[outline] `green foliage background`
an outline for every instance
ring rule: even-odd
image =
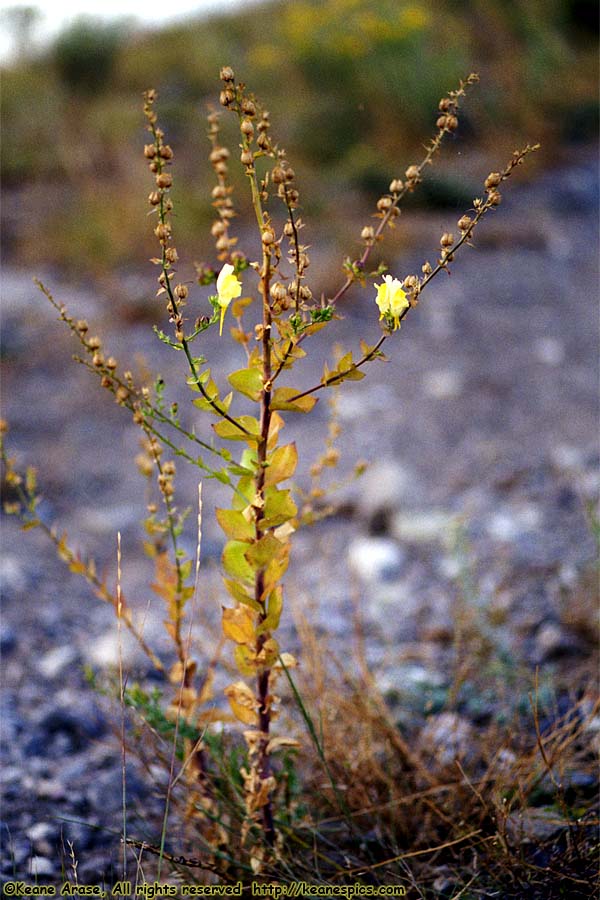
[[[230,63],[270,109],[275,133],[296,167],[303,192],[306,216],[343,218],[349,194],[382,192],[393,175],[401,175],[433,130],[438,97],[474,69],[481,75],[481,87],[468,103],[454,147],[503,155],[531,139],[543,142],[539,165],[553,161],[567,143],[596,137],[596,6],[587,0],[480,0],[425,2],[398,0],[275,0],[237,12],[149,31],[126,22],[106,24],[80,18],[42,55],[26,57],[4,71],[2,174],[5,192],[5,253],[21,264],[50,262],[85,273],[99,274],[141,263],[151,250],[145,220],[146,173],[140,150],[143,140],[140,93],[151,85],[159,90],[162,121],[176,153],[174,198],[178,209],[178,244],[198,257],[211,215],[209,191],[212,184],[203,119],[208,103],[217,101],[219,66]],[[442,167],[418,202],[451,206],[470,197],[471,185],[446,178]]]

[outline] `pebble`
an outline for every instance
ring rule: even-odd
[[[451,765],[455,759],[467,756],[472,746],[473,736],[473,727],[469,721],[455,713],[449,712],[444,712],[430,717],[427,721],[419,737],[419,743],[424,753],[435,756],[440,765]]]
[[[39,659],[37,664],[40,672],[45,678],[52,680],[56,679],[62,672],[74,663],[78,656],[76,649],[68,644],[54,648],[47,652]]]
[[[348,549],[348,563],[353,572],[367,582],[382,581],[391,581],[400,574],[406,556],[396,542],[391,539],[382,537],[358,537],[351,542]]]
[[[510,813],[506,820],[506,834],[508,838],[514,845],[522,843],[536,843],[546,841],[568,826],[568,824],[555,809],[543,808],[530,808]]]
[[[33,856],[29,863],[29,875],[33,877],[50,877],[56,874],[55,864],[45,856]]]
[[[391,529],[392,533],[400,542],[427,543],[445,539],[453,529],[455,518],[443,509],[431,509],[429,510],[417,510],[409,512],[401,512],[393,517]]]
[[[407,467],[394,459],[385,458],[370,464],[359,480],[358,511],[360,515],[370,521],[377,513],[394,511],[402,505],[414,490],[415,482],[415,476]]]
[[[553,622],[546,622],[541,625],[536,634],[535,639],[535,651],[538,662],[545,662],[558,657],[572,653],[576,653],[579,648],[579,644],[572,635],[568,633],[559,625]]]
[[[540,528],[542,516],[539,509],[533,505],[529,504],[514,508],[506,507],[495,512],[489,517],[486,527],[487,532],[491,538],[504,542],[514,542],[523,536]]]
[[[563,342],[558,339],[550,337],[542,337],[535,340],[533,346],[533,352],[539,362],[551,367],[555,367],[560,365],[564,362],[566,350]]]
[[[461,374],[455,370],[440,370],[438,371],[429,371],[424,374],[422,379],[424,393],[428,396],[435,399],[450,399],[458,397],[462,393],[464,380]]]
[[[17,647],[17,636],[15,630],[5,623],[0,623],[0,654],[9,654]]]

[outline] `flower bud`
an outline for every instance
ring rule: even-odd
[[[382,212],[387,211],[391,207],[393,203],[392,198],[388,197],[389,196],[385,196],[380,198],[377,202],[377,206],[378,210]]]
[[[154,230],[154,233],[161,243],[167,241],[170,236],[171,232],[170,226],[166,223],[159,223]]]
[[[364,226],[361,232],[361,238],[367,242],[371,242],[374,238],[374,228],[371,226]]]
[[[149,194],[148,199],[150,205],[155,206],[160,203],[160,194],[158,191],[154,191]]]
[[[156,148],[154,144],[148,144],[144,146],[144,156],[148,159],[153,159],[156,155]]]
[[[214,237],[218,237],[223,234],[224,234],[226,230],[226,225],[220,220],[216,220],[218,221],[214,222],[211,228],[211,233]]]
[[[493,206],[498,206],[501,202],[501,194],[496,190],[490,190],[488,196],[488,202]]]
[[[102,367],[104,363],[104,358],[102,352],[97,351],[93,354],[92,361],[93,365],[98,368]]]
[[[284,170],[280,166],[276,166],[272,171],[272,179],[275,184],[280,184],[284,182],[286,177]]]
[[[241,110],[243,114],[249,117],[253,117],[256,113],[256,109],[255,105],[253,101],[245,97],[241,104]]]
[[[453,245],[454,241],[454,235],[451,233],[444,233],[440,240],[440,245],[443,247],[449,247]]]
[[[175,287],[175,293],[180,300],[183,300],[187,298],[189,291],[187,286],[183,284],[177,284]]]
[[[243,150],[241,154],[240,159],[243,165],[248,166],[252,166],[254,161],[253,153],[249,150]]]
[[[173,158],[173,152],[172,148],[168,145],[162,145],[159,150],[159,154],[162,159],[169,160]]]
[[[284,234],[289,238],[293,237],[294,233],[294,229],[292,224],[289,220],[285,222],[284,229]]]
[[[127,389],[123,386],[119,386],[116,391],[115,395],[117,402],[122,403],[126,401],[129,397],[129,393]]]
[[[271,228],[266,228],[262,233],[261,239],[263,244],[267,246],[275,242],[275,235]]]
[[[82,319],[83,320],[78,320],[76,324],[76,328],[79,333],[83,335],[87,332],[89,327],[87,321]]]
[[[115,358],[111,356],[107,359],[106,364],[106,368],[114,371],[117,367],[117,362]]]
[[[454,105],[453,101],[450,98],[446,97],[439,101],[438,107],[441,112],[448,112]]]
[[[441,115],[436,121],[436,126],[438,129],[442,129],[446,127],[447,126],[448,118],[451,118],[444,115]]]
[[[178,255],[177,251],[175,247],[170,247],[165,250],[165,255],[166,261],[170,263],[174,263],[178,261]]]
[[[93,350],[97,350],[101,348],[101,342],[98,337],[94,336],[89,338],[87,345],[88,349]]]
[[[391,193],[399,193],[403,190],[404,186],[403,182],[399,179],[393,179],[390,184],[389,189]]]
[[[156,182],[157,186],[161,189],[169,189],[172,185],[172,178],[171,174],[164,172],[160,172],[156,177]]]
[[[452,131],[456,130],[458,126],[458,118],[454,115],[448,115],[446,118],[445,126],[447,130]]]
[[[233,102],[235,98],[234,92],[228,89],[220,92],[219,101],[222,106],[226,107],[230,106]]]
[[[472,224],[472,220],[468,215],[463,215],[458,221],[457,225],[459,229],[462,233],[468,232]]]
[[[410,165],[407,169],[405,173],[406,177],[409,181],[416,182],[420,176],[419,167],[415,165]]]
[[[230,66],[223,66],[220,71],[220,79],[225,82],[230,82],[234,81],[234,72]]]

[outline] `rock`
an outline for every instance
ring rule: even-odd
[[[438,509],[430,509],[430,510],[403,512],[394,516],[391,529],[393,536],[401,542],[405,541],[415,543],[428,543],[433,541],[445,539],[453,527],[454,517],[444,510]]]
[[[39,779],[35,787],[35,793],[38,799],[42,799],[54,801],[62,801],[67,799],[67,792],[65,786],[57,779]]]
[[[561,340],[551,337],[540,337],[534,341],[533,348],[533,352],[538,361],[553,368],[562,364],[565,358],[565,349],[564,344]]]
[[[507,838],[515,845],[525,843],[537,843],[549,840],[559,832],[568,827],[568,824],[554,808],[530,808],[510,813],[506,820],[506,830]]]
[[[368,582],[385,581],[391,581],[399,575],[406,556],[396,542],[389,538],[377,537],[359,537],[352,541],[348,549],[348,559],[349,565],[356,575]]]
[[[527,534],[536,531],[540,526],[542,517],[539,509],[531,504],[524,504],[517,507],[505,507],[493,513],[488,520],[486,527],[487,532],[493,539],[504,542],[513,542]]]
[[[124,627],[119,638],[116,623],[111,630],[99,636],[89,648],[88,659],[91,665],[101,668],[114,668],[119,666],[119,657],[121,656],[123,666],[128,669],[137,665],[141,665],[147,668],[147,659],[133,636]]]
[[[56,827],[47,822],[38,822],[26,830],[26,835],[32,844],[34,851],[44,856],[52,856],[54,849],[54,843],[58,837],[58,833]]]
[[[15,630],[5,623],[0,623],[0,654],[9,654],[17,647],[17,636]]]
[[[435,757],[441,765],[450,765],[458,758],[463,758],[469,754],[473,737],[473,730],[470,722],[457,714],[449,712],[445,712],[429,717],[419,737],[419,742],[423,751]]]
[[[576,653],[580,650],[580,646],[577,640],[557,623],[551,622],[546,622],[541,625],[536,634],[535,639],[535,657],[538,662],[543,662],[563,656]]]
[[[358,514],[372,525],[377,518],[388,516],[399,508],[409,495],[414,484],[414,477],[405,466],[399,464],[397,460],[384,458],[369,466],[359,480]]]
[[[56,874],[56,870],[55,866],[51,860],[43,856],[33,856],[29,862],[28,871],[28,875],[35,877],[51,877]]]
[[[38,661],[38,669],[45,678],[52,680],[56,678],[66,669],[74,663],[78,656],[77,652],[74,647],[67,645],[62,645],[54,648],[43,655]]]
[[[435,399],[447,399],[454,398],[460,395],[463,389],[464,380],[461,374],[455,370],[440,370],[438,371],[428,371],[423,376],[423,389],[426,395]]]

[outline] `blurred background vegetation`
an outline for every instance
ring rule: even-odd
[[[421,147],[433,132],[438,98],[471,71],[479,71],[482,83],[468,100],[459,132],[414,203],[461,208],[478,192],[478,179],[492,158],[501,164],[515,146],[540,140],[544,147],[535,165],[547,166],[565,159],[575,143],[597,138],[596,76],[598,7],[595,0],[442,0],[431,3],[400,0],[268,0],[244,10],[149,30],[126,20],[110,23],[80,17],[41,52],[29,51],[28,31],[36,17],[32,7],[12,11],[10,24],[19,42],[20,54],[3,72],[3,220],[5,261],[28,267],[52,264],[84,277],[137,268],[154,252],[154,239],[146,219],[149,176],[141,152],[144,139],[141,93],[150,86],[159,89],[159,117],[175,152],[176,246],[192,258],[211,257],[209,238],[211,171],[207,161],[206,110],[219,97],[219,67],[229,63],[271,112],[274,137],[286,148],[297,173],[305,218],[330,223],[328,234],[343,236],[349,210],[367,216],[374,198],[421,155]],[[238,143],[234,122],[223,116],[223,129],[233,147]],[[475,161],[487,161],[473,174]]]

